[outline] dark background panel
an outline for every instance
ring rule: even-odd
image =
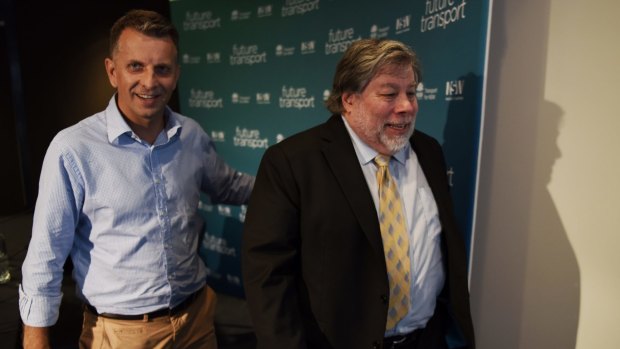
[[[104,69],[104,61],[108,51],[108,31],[115,20],[130,9],[137,8],[152,9],[169,16],[169,5],[167,0],[134,1],[76,2],[70,6],[56,2],[1,0],[0,27],[0,55],[0,117],[3,125],[0,135],[0,145],[4,151],[2,178],[2,199],[0,205],[0,216],[31,209],[36,198],[38,179],[44,155],[49,143],[57,132],[88,116],[104,109],[113,92]],[[177,106],[176,95],[171,105]]]

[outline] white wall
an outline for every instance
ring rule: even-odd
[[[577,0],[495,0],[493,6],[486,114],[482,153],[477,218],[471,285],[472,307],[479,349],[541,348],[548,349],[604,349],[620,348],[620,188],[620,23],[620,2],[612,0],[595,1]]]

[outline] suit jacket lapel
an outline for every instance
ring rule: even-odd
[[[322,135],[324,142],[322,150],[332,171],[351,207],[364,233],[379,256],[384,257],[379,224],[375,207],[351,140],[340,115],[333,115],[325,124]],[[442,169],[441,154],[433,154],[433,150],[426,138],[427,136],[422,134],[416,137],[415,133],[411,140],[412,147],[417,156],[423,171],[437,204],[443,226],[446,215],[444,211],[447,207],[447,201],[449,194],[445,185],[445,174]]]
[[[364,233],[374,248],[377,254],[383,257],[383,249],[376,209],[363,174],[350,137],[339,115],[334,115],[326,122],[323,135],[324,145],[322,150],[333,172],[335,177],[342,189]]]

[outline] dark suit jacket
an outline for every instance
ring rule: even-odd
[[[291,348],[379,348],[384,334],[387,315],[389,287],[377,213],[349,135],[340,116],[336,114],[323,124],[291,137],[267,150],[261,162],[245,220],[242,248],[243,279],[249,308],[260,348],[278,349]],[[454,219],[441,146],[430,137],[416,130],[412,138],[412,144],[436,200],[442,227],[442,253],[447,274],[445,288],[436,307],[454,320],[470,348],[474,348],[473,329],[469,308],[466,251]]]

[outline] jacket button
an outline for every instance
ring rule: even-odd
[[[384,295],[381,295],[381,299],[384,304],[388,304],[388,300],[389,302],[388,296]]]
[[[375,349],[380,349],[381,347],[381,343],[382,342],[376,341],[374,343],[373,341],[373,345],[372,348]]]

